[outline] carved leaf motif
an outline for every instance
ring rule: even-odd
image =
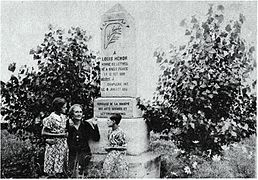
[[[120,37],[121,36],[122,26],[121,24],[114,24],[113,23],[112,28],[106,29],[108,30],[106,38],[105,49],[109,46],[109,44],[116,42]]]

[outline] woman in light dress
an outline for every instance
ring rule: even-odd
[[[68,153],[67,138],[68,134],[66,129],[67,123],[67,118],[65,115],[65,113],[67,109],[67,105],[66,101],[62,98],[55,98],[52,103],[53,111],[49,116],[44,119],[43,118],[43,123],[42,134],[46,139],[46,143],[44,161],[44,172],[50,177],[65,177],[66,169],[67,171],[68,161]]]

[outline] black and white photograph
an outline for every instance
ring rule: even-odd
[[[0,116],[1,126],[1,179],[61,179],[86,179],[90,178],[99,179],[127,179],[150,178],[154,179],[209,178],[257,178],[257,7],[257,1],[195,1],[164,0],[154,1],[127,1],[99,0],[65,1],[51,0],[45,1],[27,0],[9,1],[5,0],[0,2],[1,50],[0,74],[1,90],[1,112]]]

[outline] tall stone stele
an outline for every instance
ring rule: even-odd
[[[148,177],[160,177],[160,156],[158,156],[149,151],[149,134],[146,122],[142,117],[142,112],[138,109],[136,97],[137,95],[137,75],[136,68],[137,64],[136,47],[135,23],[133,17],[119,4],[117,4],[102,16],[101,27],[101,60],[100,64],[101,72],[101,97],[96,99],[94,103],[94,115],[97,119],[101,137],[99,142],[91,142],[90,145],[94,156],[93,161],[97,161],[105,157],[106,153],[105,148],[108,143],[107,135],[108,129],[107,124],[107,120],[112,114],[119,113],[123,116],[120,125],[126,135],[128,140],[127,147],[127,159],[129,163],[129,177],[135,177],[139,178]]]

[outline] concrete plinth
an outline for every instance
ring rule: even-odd
[[[119,125],[120,125],[121,129],[125,132],[127,139],[127,154],[130,155],[138,155],[149,150],[149,133],[146,122],[143,118],[135,118],[133,119],[122,119]],[[105,147],[107,147],[109,143],[107,138],[108,136],[108,131],[109,129],[107,125],[107,119],[105,118],[98,118],[98,125],[100,133],[100,139],[98,142],[90,141],[89,144],[92,151],[92,152],[100,154],[106,154]]]
[[[128,162],[129,166],[129,177],[132,178],[160,178],[160,173],[161,159],[160,155],[153,154],[152,152],[146,152],[136,156],[128,155],[126,157],[126,161]],[[93,156],[91,160],[94,163],[98,163],[105,160],[106,154],[93,154]]]

